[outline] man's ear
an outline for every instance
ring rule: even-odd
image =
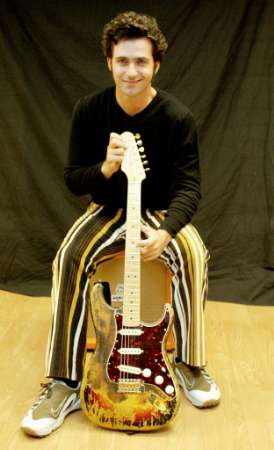
[[[156,75],[160,67],[160,61],[156,61],[155,64],[154,71],[154,75]]]
[[[107,65],[109,70],[112,71],[112,59],[108,57],[107,60]]]

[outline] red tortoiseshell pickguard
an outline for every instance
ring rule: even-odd
[[[122,328],[122,315],[118,313],[115,316],[117,331],[114,345],[108,361],[107,370],[108,375],[111,381],[117,382],[122,378],[133,383],[136,380],[141,380],[145,383],[148,383],[157,386],[167,394],[165,389],[168,385],[174,388],[173,392],[168,394],[172,397],[175,396],[175,388],[163,356],[162,350],[163,346],[162,343],[169,325],[170,316],[168,310],[159,324],[151,326],[145,325],[141,323],[138,327],[134,327],[142,330],[144,332],[139,336],[122,336],[119,332]],[[131,374],[124,372],[120,372],[118,366],[122,364],[136,367],[141,369],[141,374]],[[117,350],[124,348],[139,348],[144,351],[139,355],[121,355]],[[143,372],[145,368],[151,371],[150,376],[144,376],[148,371]],[[163,377],[162,383],[155,382],[159,376]]]

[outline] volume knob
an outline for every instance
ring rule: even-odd
[[[142,372],[143,376],[147,378],[151,376],[151,370],[149,368],[145,368]]]

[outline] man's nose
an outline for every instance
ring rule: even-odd
[[[130,78],[134,78],[137,74],[137,72],[136,67],[134,63],[130,64],[129,63],[128,70],[128,75]]]

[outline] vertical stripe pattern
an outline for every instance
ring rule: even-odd
[[[60,377],[75,380],[81,380],[85,354],[89,287],[89,274],[96,272],[96,265],[105,260],[113,257],[125,249],[125,211],[121,209],[115,211],[110,208],[91,204],[84,215],[79,218],[68,232],[57,253],[53,265],[52,302],[52,325],[49,336],[46,358],[46,375],[52,377]],[[189,364],[197,366],[205,366],[204,308],[207,292],[207,269],[208,253],[194,225],[188,224],[172,240],[160,257],[172,275],[172,296],[175,319],[173,328],[176,348],[176,355]],[[158,228],[164,217],[164,212],[145,210],[142,216],[142,221],[154,228]]]

